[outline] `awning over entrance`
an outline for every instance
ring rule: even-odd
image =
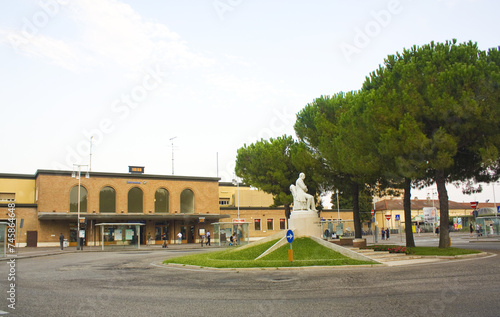
[[[133,213],[125,213],[121,214],[117,213],[81,213],[79,216],[88,220],[107,221],[117,222],[130,221],[138,221],[153,220],[157,221],[172,220],[199,221],[202,217],[206,221],[218,221],[221,219],[231,217],[227,214],[155,214]],[[77,221],[77,214],[75,213],[40,212],[38,212],[38,220],[70,220]]]

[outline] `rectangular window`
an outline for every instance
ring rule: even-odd
[[[286,229],[286,222],[285,218],[280,218],[280,230],[282,230]]]
[[[274,228],[273,219],[267,219],[267,229],[270,230],[274,230]]]
[[[14,202],[15,200],[15,193],[0,193],[0,201]]]
[[[228,198],[220,198],[219,201],[219,205],[224,206],[229,205],[230,199]]]
[[[254,230],[256,231],[260,231],[261,229],[261,222],[260,224],[261,220],[259,219],[254,219]]]

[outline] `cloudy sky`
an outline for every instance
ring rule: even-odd
[[[315,97],[359,89],[366,76],[380,65],[386,56],[411,46],[456,38],[460,42],[475,41],[482,50],[500,45],[497,18],[500,2],[481,0],[412,1],[408,0],[362,1],[320,0],[313,1],[225,0],[200,0],[184,1],[162,0],[135,1],[101,0],[18,0],[0,2],[0,84],[2,94],[2,108],[0,130],[2,140],[1,173],[33,173],[38,169],[72,169],[74,163],[89,164],[90,142],[92,136],[92,171],[128,172],[128,165],[144,166],[147,174],[172,174],[172,149],[174,153],[174,174],[190,176],[218,176],[229,182],[233,176],[236,149],[247,143],[293,133],[294,115]],[[483,199],[483,195],[463,196],[451,193],[450,199],[464,201]],[[491,186],[485,186],[485,199],[493,199]],[[422,198],[431,190],[416,194]]]

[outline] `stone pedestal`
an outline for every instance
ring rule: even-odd
[[[293,211],[290,216],[289,223],[289,228],[293,230],[295,236],[309,236],[321,237],[321,228],[320,219],[317,211],[303,210],[305,211]]]
[[[353,247],[358,248],[363,248],[367,246],[366,239],[362,238],[364,239],[354,239],[353,242]]]

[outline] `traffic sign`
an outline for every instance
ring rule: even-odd
[[[500,213],[500,206],[497,206],[497,213]]]
[[[371,213],[372,217],[374,214],[374,210],[372,208]]]
[[[294,239],[294,235],[292,230],[290,229],[289,229],[286,234],[287,241],[288,243],[292,243]]]
[[[478,206],[478,202],[476,201],[472,202],[470,202],[471,208],[475,208],[474,209]]]
[[[391,215],[386,215],[386,219],[389,220],[391,219]]]
[[[395,220],[398,221],[400,221],[400,215],[398,214],[395,215]]]

